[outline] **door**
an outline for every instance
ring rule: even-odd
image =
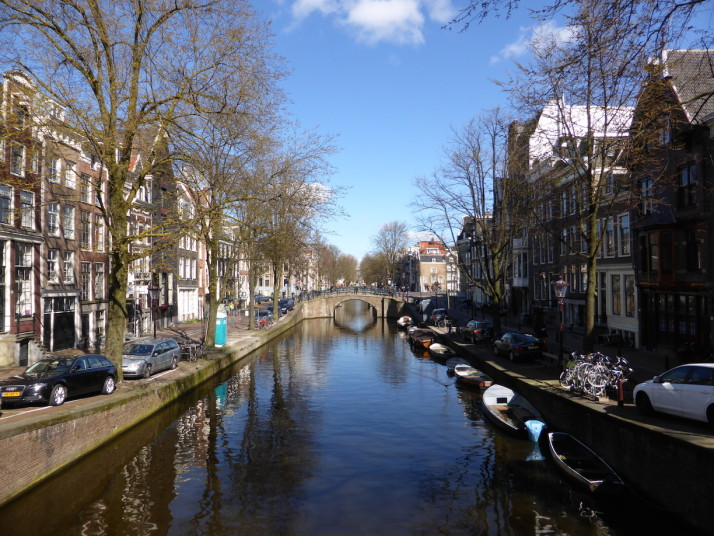
[[[681,415],[682,411],[681,404],[681,389],[687,378],[691,367],[687,366],[680,366],[660,376],[660,381],[657,385],[657,389],[652,389],[652,396],[651,401],[654,408],[672,414]]]

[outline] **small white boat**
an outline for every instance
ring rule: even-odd
[[[486,374],[470,365],[459,364],[455,366],[454,371],[458,382],[472,387],[483,388],[490,387],[493,383],[492,379]]]
[[[542,425],[544,421],[542,416],[534,406],[523,397],[507,387],[495,383],[484,392],[482,400],[486,415],[495,425],[508,432],[524,438],[533,435],[532,440],[537,442],[541,427],[525,425],[529,421],[539,421]],[[529,434],[529,427],[532,432]]]
[[[624,483],[614,470],[599,456],[583,443],[567,433],[554,432],[548,434],[548,441],[549,449],[555,464],[573,480],[591,492],[595,493],[610,494],[619,493],[624,490]]]
[[[445,360],[456,355],[455,351],[451,348],[447,346],[440,343],[435,342],[430,345],[428,350],[430,354],[434,359],[441,360]]]
[[[470,363],[465,359],[461,357],[451,357],[446,360],[447,372],[449,374],[453,374],[456,366],[461,364],[466,365],[470,365]]]
[[[401,316],[397,321],[398,328],[399,327],[405,329],[414,324],[413,320],[411,317],[407,316]]]

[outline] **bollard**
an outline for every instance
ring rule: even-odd
[[[623,383],[622,378],[618,378],[618,407],[623,407],[624,405],[624,400]]]
[[[664,370],[666,371],[670,369],[669,358],[670,357],[666,354],[665,353],[664,360]]]

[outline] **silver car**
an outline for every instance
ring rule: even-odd
[[[180,347],[174,339],[146,337],[137,339],[125,344],[122,351],[122,370],[124,378],[139,377],[148,378],[153,373],[166,369],[172,369],[177,367],[180,356]]]

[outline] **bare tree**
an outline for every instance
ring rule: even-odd
[[[390,271],[389,264],[386,255],[381,252],[372,254],[368,254],[363,257],[360,263],[360,270],[363,281],[368,285],[377,284],[385,285],[388,283]]]
[[[501,109],[494,109],[471,121],[460,131],[456,131],[446,151],[446,163],[429,178],[416,179],[418,194],[412,205],[418,214],[420,230],[428,231],[447,244],[456,244],[461,233],[465,231],[467,241],[472,243],[468,249],[468,254],[460,259],[458,266],[460,272],[470,285],[479,288],[491,302],[496,313],[495,319],[496,329],[500,331],[500,320],[498,314],[506,297],[506,279],[513,260],[514,242],[525,236],[529,223],[529,188],[523,176],[507,174],[508,156],[507,138],[510,119]]]
[[[3,48],[7,60],[29,72],[40,89],[68,113],[63,126],[86,141],[108,174],[108,192],[101,205],[111,239],[107,341],[106,352],[114,362],[120,363],[126,317],[127,273],[131,260],[126,220],[137,193],[154,171],[174,159],[169,146],[157,147],[166,140],[162,133],[186,114],[218,114],[228,109],[260,115],[253,105],[270,85],[261,83],[271,79],[274,59],[270,52],[266,25],[258,23],[248,4],[241,0],[218,0],[207,2],[180,0],[168,3],[145,0],[130,2],[96,2],[80,3],[62,0],[5,0],[0,3],[0,19],[7,42]],[[130,175],[131,162],[139,148],[145,155],[146,166],[140,174]],[[148,129],[155,133],[144,146],[138,147],[140,134]]]
[[[398,270],[398,265],[401,258],[406,251],[409,245],[409,232],[406,223],[395,221],[384,224],[373,238],[374,253],[382,256],[386,265],[386,283],[395,281]]]

